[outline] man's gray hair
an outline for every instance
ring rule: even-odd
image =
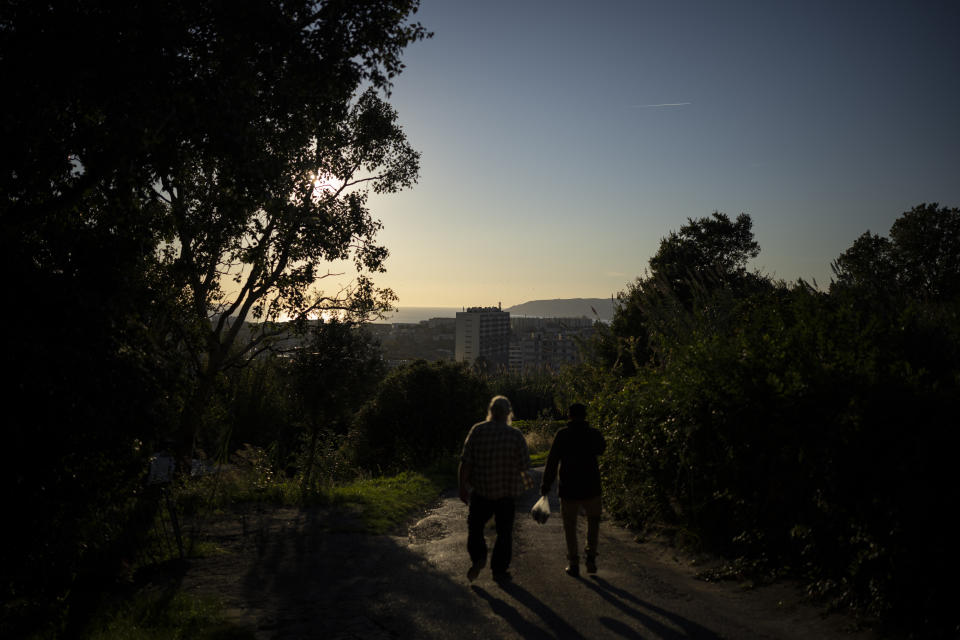
[[[488,409],[487,421],[498,421],[510,424],[513,416],[511,403],[507,397],[500,395],[491,399]]]

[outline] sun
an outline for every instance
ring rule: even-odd
[[[319,197],[337,193],[343,186],[344,182],[331,173],[327,172],[319,171],[313,174],[312,180],[314,191],[314,196]]]

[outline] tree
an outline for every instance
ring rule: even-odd
[[[334,318],[326,322],[320,321],[310,328],[308,345],[296,355],[293,368],[295,387],[305,418],[305,440],[303,444],[301,476],[303,486],[310,488],[319,448],[331,445],[324,438],[334,439],[347,433],[353,417],[386,373],[379,344],[366,328],[358,323],[346,322]]]
[[[889,239],[867,231],[855,240],[853,245],[834,261],[831,266],[836,279],[831,285],[832,289],[856,287],[869,291],[873,294],[881,294],[896,281],[896,269],[893,258],[893,246]]]
[[[383,97],[401,67],[400,54],[408,44],[428,36],[420,25],[408,21],[419,0],[295,0],[246,4],[176,0],[109,2],[94,0],[42,3],[7,1],[0,4],[0,75],[4,80],[0,182],[0,264],[21,313],[3,315],[3,347],[20,382],[4,389],[11,414],[10,487],[16,481],[24,509],[46,509],[49,534],[11,546],[19,566],[54,566],[69,581],[96,528],[82,519],[100,504],[121,505],[115,471],[133,479],[172,422],[187,455],[218,374],[266,347],[277,324],[264,323],[253,344],[238,345],[246,320],[297,319],[328,308],[363,315],[386,307],[392,295],[375,287],[369,277],[382,270],[388,252],[375,241],[380,225],[367,208],[367,192],[392,192],[415,183],[419,163]],[[323,293],[310,289],[327,261],[352,260],[361,272],[352,284]],[[69,550],[51,553],[53,539]]]
[[[420,25],[406,23],[418,0],[295,0],[246,6],[241,12],[232,4],[183,2],[44,5],[8,2],[0,19],[3,77],[12,79],[12,117],[4,121],[9,147],[0,166],[4,227],[25,239],[20,256],[40,256],[53,271],[72,258],[71,229],[125,246],[154,286],[153,301],[170,303],[141,311],[161,352],[188,355],[196,381],[181,414],[179,435],[186,448],[195,438],[204,406],[219,372],[267,346],[271,329],[235,349],[245,320],[302,319],[326,309],[365,315],[389,308],[393,292],[376,288],[368,275],[382,271],[388,251],[374,241],[380,226],[367,209],[367,192],[393,192],[415,183],[419,158],[396,123],[396,113],[379,97],[402,67],[399,56],[405,46],[428,35]],[[351,259],[359,273],[353,282],[324,292],[310,287],[329,273],[322,265]],[[71,74],[61,74],[41,60],[71,60]],[[67,228],[62,246],[50,240]]]
[[[426,468],[453,457],[460,449],[471,425],[482,420],[490,394],[486,380],[472,373],[464,363],[433,362],[419,360],[409,365],[389,372],[375,392],[357,414],[353,427],[356,446],[356,461],[362,467],[373,471],[392,472]]]
[[[918,205],[905,213],[891,225],[888,239],[867,231],[831,265],[836,279],[831,286],[831,290],[856,289],[871,295],[885,297],[894,295],[929,301],[956,300],[960,295],[960,209],[942,207],[935,203]]]
[[[649,274],[638,278],[617,296],[618,303],[611,325],[611,336],[618,346],[614,349],[607,340],[599,346],[629,375],[651,357],[651,331],[654,324],[662,328],[679,323],[685,314],[693,310],[696,300],[707,301],[717,289],[727,289],[738,296],[766,288],[769,282],[746,271],[747,260],[758,256],[760,249],[752,234],[752,220],[748,214],[742,212],[733,222],[725,213],[715,212],[710,217],[691,219],[676,232],[672,231],[661,242],[657,252],[649,261]]]
[[[199,342],[196,350],[205,356],[197,363],[198,385],[180,427],[184,443],[196,435],[201,407],[218,372],[269,346],[269,340],[285,330],[263,322],[259,334],[234,349],[245,318],[273,321],[287,317],[301,322],[317,312],[343,311],[361,318],[387,310],[394,297],[390,290],[377,290],[364,272],[381,272],[388,252],[373,241],[380,224],[372,218],[366,206],[366,191],[350,189],[366,183],[378,191],[392,191],[411,184],[416,176],[418,154],[411,150],[396,123],[396,114],[369,90],[358,99],[344,122],[335,124],[333,131],[321,132],[325,139],[304,137],[297,152],[299,160],[282,164],[262,193],[233,200],[234,183],[210,192],[207,185],[223,185],[224,179],[215,167],[178,181],[173,173],[161,179],[163,196],[170,211],[173,227],[160,267],[172,275],[178,291],[185,291]],[[353,286],[332,293],[309,289],[316,281],[331,275],[320,271],[322,264],[353,257],[359,274]],[[317,174],[335,180],[336,187],[316,187]],[[230,276],[238,288],[231,291],[223,286],[223,276]],[[218,224],[210,226],[208,216],[212,207]],[[199,191],[204,193],[191,202],[190,194]]]
[[[690,280],[714,278],[725,284],[735,279],[746,277],[746,265],[749,259],[755,258],[760,252],[759,244],[753,238],[751,217],[743,212],[733,222],[725,213],[715,212],[711,216],[695,220],[691,219],[676,232],[671,231],[667,237],[663,239],[657,252],[650,260],[650,270],[652,278],[662,278],[678,292],[689,292]]]

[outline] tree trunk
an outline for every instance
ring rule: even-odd
[[[187,400],[181,412],[178,429],[176,449],[178,466],[180,474],[189,474],[191,469],[191,462],[205,412],[211,399],[218,370],[212,364],[208,365],[200,375],[195,388]]]

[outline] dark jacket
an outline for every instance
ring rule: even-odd
[[[557,432],[549,452],[541,486],[541,494],[546,494],[552,485],[559,467],[559,498],[578,499],[594,498],[601,495],[601,481],[597,456],[604,452],[606,444],[602,434],[582,421],[570,421],[568,426]]]

